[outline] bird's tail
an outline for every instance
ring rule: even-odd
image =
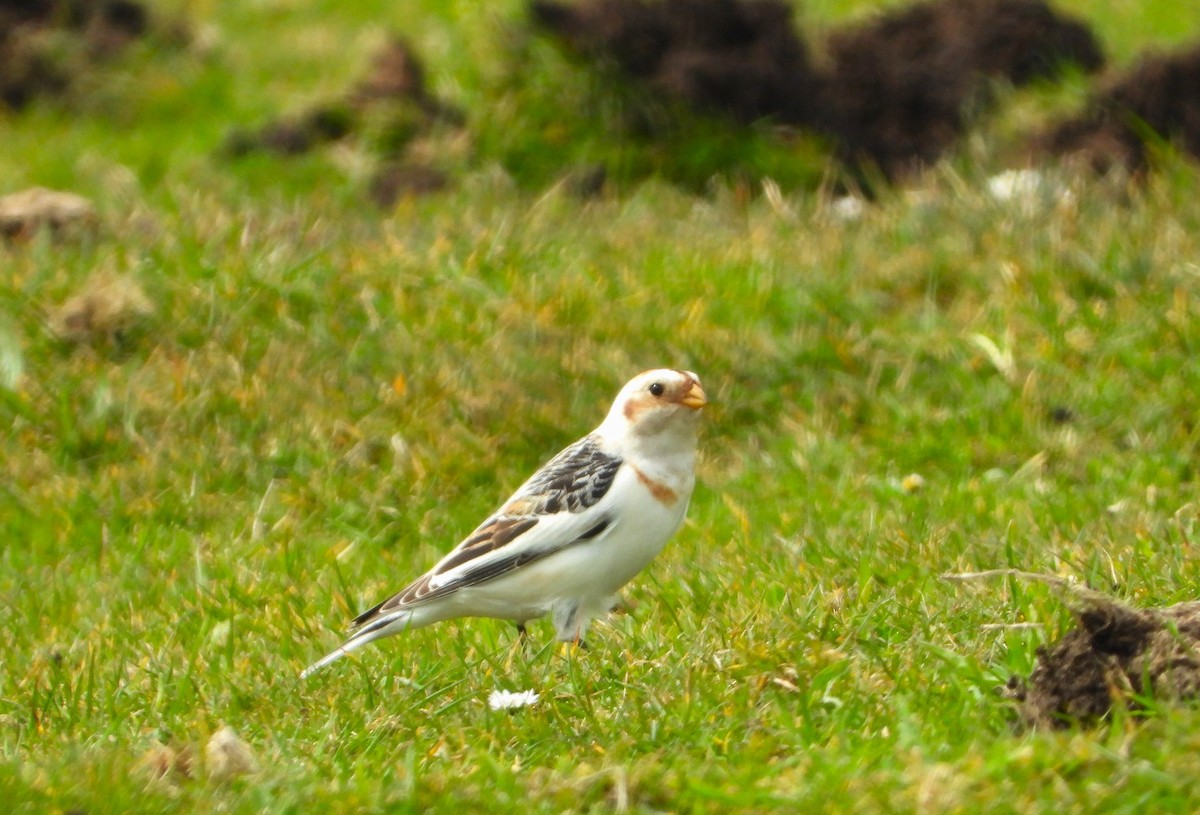
[[[299,679],[304,680],[317,671],[349,653],[350,649],[347,647],[350,643],[348,642],[309,666],[302,671]]]
[[[399,632],[409,627],[413,614],[412,609],[403,609],[390,614],[381,615],[360,628],[345,642],[335,650],[303,670],[300,676],[301,681],[306,679],[315,672],[355,650],[376,640]]]

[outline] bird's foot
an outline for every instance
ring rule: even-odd
[[[580,637],[564,640],[563,639],[564,651],[569,654],[577,651],[586,652],[590,650],[590,648],[586,641]]]

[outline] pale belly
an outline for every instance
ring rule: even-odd
[[[608,531],[595,539],[578,543],[482,585],[463,589],[455,595],[452,616],[465,615],[493,617],[523,621],[540,617],[564,602],[575,602],[596,612],[601,612],[608,599],[646,567],[659,553],[683,520],[687,507],[687,497],[682,497],[668,508],[647,494],[640,493],[632,506],[626,503]]]

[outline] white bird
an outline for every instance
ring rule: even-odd
[[[640,373],[623,387],[601,425],[554,457],[523,484],[515,494],[434,567],[398,593],[354,619],[349,639],[340,647],[303,671],[301,679],[352,651],[377,639],[465,615],[514,620],[523,633],[525,622],[550,613],[559,640],[581,642],[592,619],[608,611],[616,601],[615,593],[651,562],[684,519],[693,488],[699,412],[708,402],[696,373],[661,368]]]

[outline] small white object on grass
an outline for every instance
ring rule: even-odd
[[[1021,169],[1004,171],[989,178],[987,182],[987,192],[993,200],[1003,203],[1009,203],[1028,208],[1044,200],[1059,204],[1069,203],[1073,197],[1071,191],[1034,169]]]
[[[866,212],[866,202],[860,197],[852,195],[843,195],[831,202],[830,210],[836,220],[843,222],[852,222],[860,220]]]
[[[231,620],[224,620],[215,624],[210,632],[209,639],[210,646],[214,648],[222,648],[227,645],[231,631]]]
[[[532,690],[528,690],[516,692],[503,690],[495,690],[489,696],[488,701],[489,707],[493,710],[512,710],[531,706],[539,700],[539,694]]]

